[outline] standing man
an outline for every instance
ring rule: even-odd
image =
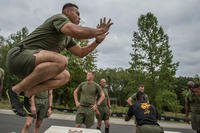
[[[133,115],[136,117],[136,123],[137,121],[136,128],[136,133],[164,133],[163,128],[159,126],[159,124],[157,122],[157,112],[154,106],[150,104],[147,101],[144,93],[139,91],[138,91],[136,95],[136,97],[137,101],[135,102],[133,106],[130,107],[125,118],[125,121],[129,121]]]
[[[104,100],[105,96],[99,85],[95,82],[94,81],[94,72],[88,72],[87,75],[87,81],[81,83],[74,91],[74,98],[75,104],[78,109],[77,111],[75,123],[75,127],[81,127],[81,124],[85,124],[86,128],[90,128],[94,123],[94,112],[99,115],[99,112],[97,106],[99,106],[102,102]],[[80,101],[79,103],[78,96],[78,92],[80,95]],[[98,95],[100,97],[97,99]]]
[[[69,81],[70,75],[66,68],[68,62],[68,58],[60,54],[62,50],[66,49],[76,56],[83,57],[87,55],[95,49],[105,38],[108,34],[109,28],[113,24],[110,18],[107,22],[106,18],[100,19],[100,22],[97,26],[97,28],[91,28],[79,26],[80,18],[80,14],[79,9],[77,5],[70,3],[68,3],[63,6],[61,14],[57,14],[49,18],[41,25],[37,28],[24,39],[15,47],[10,50],[7,55],[7,66],[9,71],[22,79],[19,83],[14,85],[11,89],[8,90],[7,94],[11,103],[13,111],[20,115],[24,116],[23,110],[23,106],[20,102],[19,95],[23,92],[27,98],[40,92],[49,90],[53,88],[57,88],[64,85]],[[79,46],[73,38],[80,39],[89,39],[94,38],[95,40],[90,44],[84,47]],[[25,103],[29,103],[26,97],[25,99]],[[25,104],[26,108],[30,107]]]
[[[46,91],[36,94],[36,95],[31,97],[31,108],[32,114],[35,116],[27,116],[26,119],[24,126],[21,131],[21,133],[28,133],[34,118],[33,117],[37,118],[36,119],[34,130],[34,133],[39,133],[39,130],[42,124],[44,118],[49,117],[52,113],[52,105],[53,97],[52,90],[48,90],[50,91]]]
[[[136,96],[137,92],[135,93],[127,99],[127,103],[131,106],[133,105],[133,101],[136,102],[137,101]],[[145,94],[144,91],[145,89],[143,84],[140,84],[138,87],[138,92],[140,92],[144,93],[144,94],[147,101],[148,103],[149,101],[149,99],[147,94]]]
[[[97,125],[97,129],[101,130],[102,120],[104,121],[105,125],[105,133],[109,133],[109,129],[110,125],[109,118],[111,113],[111,109],[110,100],[107,89],[105,88],[106,84],[106,80],[105,79],[101,79],[100,82],[101,89],[103,90],[105,97],[105,98],[102,103],[98,106],[98,109],[100,113],[100,115],[96,115],[96,117],[98,121]]]
[[[4,73],[4,71],[1,67],[0,70],[0,102],[2,98],[3,87]]]
[[[186,116],[186,120],[189,124],[189,117],[188,119],[189,113],[190,110],[191,112],[191,121],[192,129],[196,131],[198,133],[200,133],[200,92],[199,94],[200,90],[200,86],[199,84],[195,84],[191,81],[189,81],[188,84],[189,90],[187,94],[186,93],[185,104],[185,110]]]

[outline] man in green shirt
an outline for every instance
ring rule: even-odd
[[[97,125],[97,129],[101,130],[102,120],[104,121],[105,125],[105,133],[109,133],[109,129],[110,125],[109,118],[111,113],[111,109],[110,100],[107,89],[105,88],[106,84],[106,80],[105,79],[101,79],[100,82],[101,89],[103,90],[105,97],[105,98],[102,103],[98,106],[98,109],[100,113],[100,115],[96,115],[96,117],[98,121]]]
[[[99,115],[99,112],[97,106],[99,106],[102,102],[104,100],[105,96],[99,85],[95,82],[93,81],[94,79],[94,73],[92,72],[88,72],[87,75],[87,81],[81,83],[74,91],[74,98],[75,104],[78,109],[77,111],[75,123],[75,127],[81,127],[81,124],[85,124],[86,128],[90,128],[94,123],[94,112]],[[80,101],[79,103],[78,96],[78,92],[80,95]],[[98,99],[96,98],[99,97]]]
[[[4,71],[1,67],[0,70],[0,102],[2,97],[3,85],[4,75]]]
[[[136,96],[137,92],[135,93],[127,99],[127,103],[131,106],[133,105],[133,101],[136,102],[134,101],[138,101],[137,100]],[[138,87],[138,92],[140,92],[144,93],[144,91],[145,89],[143,84],[140,84]],[[145,99],[146,97],[147,102],[149,102],[149,99],[147,94],[145,94]]]
[[[52,90],[47,91],[41,92],[37,94],[36,95],[31,97],[31,110],[34,116],[27,116],[25,122],[25,123],[21,131],[21,133],[28,133],[34,118],[34,117],[36,118],[34,130],[34,133],[39,133],[39,130],[42,125],[43,119],[50,116],[52,113],[52,107],[53,95]]]
[[[188,120],[189,113],[189,109],[191,112],[191,121],[192,129],[196,131],[198,133],[200,133],[200,92],[199,94],[200,90],[200,86],[199,84],[195,84],[190,81],[188,83],[189,90],[187,94],[186,93],[185,102],[185,110],[186,116],[186,120],[189,124],[189,118]]]
[[[23,106],[29,110],[30,105],[26,104],[30,100],[26,97],[31,97],[31,96],[43,91],[49,90],[53,88],[58,88],[65,84],[69,81],[70,75],[66,68],[68,62],[68,58],[60,54],[59,53],[63,50],[67,49],[73,54],[80,57],[84,57],[94,50],[105,38],[108,34],[109,28],[113,24],[110,18],[107,22],[106,18],[100,19],[100,23],[98,24],[96,28],[83,27],[78,25],[80,21],[80,14],[79,9],[77,5],[70,3],[63,5],[62,14],[58,14],[53,16],[49,18],[41,25],[37,28],[29,35],[24,39],[15,47],[10,50],[7,55],[7,66],[9,71],[14,74],[21,78],[22,80],[7,91],[7,95],[12,106],[13,111],[22,116],[26,115],[23,111]],[[79,46],[73,38],[80,39],[89,39],[93,38],[96,40],[84,47]],[[19,95],[23,92],[25,96],[24,105],[20,104]]]

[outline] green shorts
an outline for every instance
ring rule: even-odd
[[[40,51],[41,50],[35,50],[23,49],[21,52],[19,47],[16,47],[12,48],[12,49],[8,51],[6,63],[8,70],[13,74],[14,74],[19,77],[24,77],[30,74],[33,70],[35,66],[35,58],[34,54]]]
[[[191,121],[192,129],[194,130],[198,130],[199,132],[200,128],[200,114],[194,113],[192,111],[191,116]]]
[[[36,104],[36,108],[37,116],[36,118],[39,120],[44,120],[42,119],[47,118],[47,112],[49,107],[48,106],[48,99],[35,99],[36,101],[35,100]]]
[[[97,120],[100,121],[105,120],[103,121],[108,120],[109,120],[110,115],[110,111],[108,107],[107,106],[103,107],[99,106],[98,109],[100,113],[100,115],[96,115]]]
[[[136,129],[136,133],[164,133],[164,131],[162,127],[155,125],[144,125],[140,126],[137,126]]]
[[[79,107],[77,111],[75,123],[77,124],[81,124],[79,125],[84,124],[86,125],[86,128],[90,128],[94,123],[94,111],[90,108],[92,107]]]

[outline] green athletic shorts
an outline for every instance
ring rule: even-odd
[[[164,133],[164,131],[162,127],[155,125],[144,125],[140,126],[137,126],[136,129],[136,133]]]
[[[39,120],[44,120],[42,119],[47,118],[47,112],[49,107],[48,106],[48,99],[37,99],[36,97],[35,101],[36,107],[36,114],[37,114],[36,118]]]
[[[97,120],[100,121],[105,120],[103,121],[108,120],[109,120],[110,112],[109,108],[106,106],[105,107],[99,106],[98,109],[100,113],[100,115],[96,115]]]
[[[200,130],[200,114],[194,113],[192,111],[191,116],[191,121],[192,129],[195,130]]]
[[[20,48],[19,47],[15,47],[10,50],[9,51],[7,56],[7,60],[6,63],[9,71],[13,74],[14,74],[19,77],[24,77],[30,74],[33,70],[35,66],[35,56],[32,54],[34,54],[40,51],[41,50],[34,50],[24,49],[20,51]]]
[[[81,125],[81,124],[85,124],[86,126],[86,128],[90,128],[94,123],[94,111],[90,108],[92,107],[81,107],[83,106],[79,107],[77,111],[75,123]]]

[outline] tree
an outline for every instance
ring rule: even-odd
[[[156,96],[159,96],[162,91],[164,90],[168,90],[172,92],[173,92],[174,86],[174,81],[176,72],[178,65],[178,61],[177,63],[173,63],[172,59],[173,59],[172,51],[170,50],[170,46],[168,40],[168,36],[164,32],[163,28],[160,26],[158,24],[157,18],[151,13],[150,12],[145,15],[141,15],[139,19],[138,20],[138,31],[133,33],[133,42],[132,46],[133,50],[133,53],[131,53],[130,69],[133,75],[140,74],[137,76],[139,76],[144,79],[143,80],[142,82],[144,82],[146,87],[146,91],[150,96],[150,100],[154,103],[159,104],[157,99]],[[141,78],[133,78],[134,82],[138,82],[137,80]]]

